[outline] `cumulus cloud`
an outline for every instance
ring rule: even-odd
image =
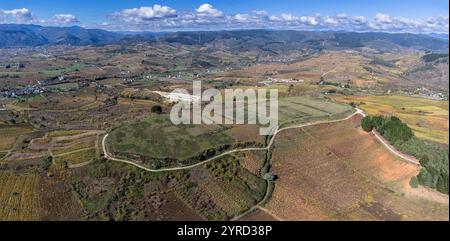
[[[301,16],[300,18],[300,22],[307,25],[311,25],[314,26],[319,25],[318,19],[315,18],[317,17],[309,16]]]
[[[245,14],[236,14],[234,17],[236,21],[244,23],[249,21],[251,17],[249,16],[251,15]]]
[[[167,6],[163,6],[156,4],[153,6],[128,9],[123,9],[122,11],[111,14],[113,15],[111,16],[117,20],[129,23],[138,23],[136,24],[142,23],[164,19],[177,17],[176,10],[171,8]]]
[[[137,8],[124,9],[108,15],[109,20],[93,26],[111,30],[172,30],[195,29],[225,29],[248,28],[288,29],[303,30],[329,30],[362,31],[406,32],[417,33],[449,33],[449,16],[433,16],[428,18],[416,19],[394,16],[383,13],[378,13],[373,16],[354,16],[343,13],[330,16],[312,15],[296,15],[292,13],[282,13],[278,15],[273,15],[264,10],[257,10],[246,13],[239,13],[227,14],[207,2],[194,9],[179,13],[173,8],[156,4],[152,6],[145,6]],[[27,8],[0,10],[0,23],[32,23],[44,25],[61,26],[77,24],[81,22],[73,14],[57,14],[48,19],[39,19]]]
[[[53,17],[52,21],[57,24],[66,25],[72,24],[79,23],[79,21],[74,15],[70,14],[57,14]]]
[[[0,21],[4,23],[29,23],[33,21],[33,17],[31,11],[26,8],[19,8],[21,9],[4,10],[0,10]]]
[[[41,25],[62,26],[71,25],[79,23],[79,21],[74,15],[70,14],[55,14],[52,18],[46,19],[42,19],[36,18],[30,10],[26,8],[19,8],[21,9],[4,10],[0,10],[0,23],[4,23],[27,24],[37,24]]]
[[[278,29],[317,30],[371,31],[403,32],[424,33],[432,32],[439,33],[449,33],[448,16],[431,17],[426,19],[413,19],[391,16],[383,13],[379,13],[374,16],[354,16],[343,13],[330,16],[312,15],[296,15],[292,13],[282,13],[278,15],[272,15],[268,12],[264,10],[257,10],[246,13],[239,13],[227,14],[208,3],[205,3],[192,10],[179,13],[174,9],[167,6],[155,5],[152,7],[144,7],[127,9],[111,14],[110,24],[106,25],[109,29],[116,30],[158,30],[209,29],[263,28]]]
[[[374,30],[386,31],[403,32],[434,32],[441,33],[443,32],[448,33],[449,29],[449,25],[448,23],[449,19],[448,15],[444,16],[431,17],[426,19],[413,19],[401,17],[396,17],[381,13],[377,13],[373,22],[370,22],[368,25],[369,29]]]
[[[196,10],[197,15],[201,17],[215,17],[215,18],[224,16],[223,15],[223,12],[219,10],[214,8],[211,4],[205,3],[198,7]]]
[[[297,21],[298,19],[299,18],[289,13],[282,13],[281,15],[281,19],[285,21],[290,22]]]

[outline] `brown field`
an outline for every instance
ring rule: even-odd
[[[239,164],[255,175],[260,175],[260,171],[263,165],[263,161],[265,157],[265,152],[261,151],[249,151],[245,152],[241,152],[237,154],[236,155],[239,161]]]
[[[172,193],[168,194],[162,194],[162,199],[166,201],[159,205],[158,206],[158,210],[151,219],[153,220],[176,221],[200,221],[205,220],[188,206],[184,202],[178,198]]]
[[[366,86],[373,86],[379,83],[386,83],[394,81],[398,83],[402,81],[398,76],[401,69],[397,68],[390,69],[382,66],[371,64],[372,58],[360,54],[354,51],[329,51],[326,53],[313,55],[306,59],[288,64],[273,63],[269,64],[261,64],[223,73],[215,74],[216,80],[231,78],[238,78],[246,81],[253,82],[265,80],[267,74],[271,74],[274,78],[283,79],[289,79],[293,78],[305,80],[307,82],[318,82],[322,73],[327,81],[345,82],[349,80],[355,86],[361,87]],[[370,72],[363,67],[369,65],[375,72]],[[408,55],[405,59],[409,59]]]
[[[246,142],[250,142],[263,143],[263,138],[259,133],[259,126],[255,125],[235,125],[227,131],[225,132],[238,142],[244,143]]]
[[[53,170],[50,175],[41,176],[38,183],[38,194],[42,208],[40,220],[81,220],[84,212],[82,205],[71,190],[70,182],[72,178],[71,173],[63,170]]]
[[[37,184],[38,176],[35,174],[21,174],[19,175],[3,171],[0,171],[0,220],[39,220],[40,216],[40,205],[39,198],[37,194]]]
[[[16,125],[12,126],[8,125],[1,125],[0,128],[0,137],[1,135],[0,144],[0,151],[8,150],[8,149],[12,148],[16,140],[19,136],[24,134],[29,133],[32,131],[32,127],[27,125]]]
[[[263,210],[259,208],[247,215],[238,221],[276,221],[279,219],[277,219],[270,214]]]
[[[359,127],[361,117],[359,116],[347,121],[333,124],[327,124],[300,129],[295,129],[280,133],[275,143],[272,156],[273,163],[272,172],[280,178],[276,182],[274,194],[266,207],[271,213],[285,220],[448,220],[448,195],[446,202],[442,196],[416,195],[408,183],[411,177],[418,173],[418,167],[400,160],[389,153],[371,134],[363,132]]]
[[[59,131],[55,131],[48,133],[47,137],[56,137],[67,136],[71,136],[81,134],[83,133],[83,131],[77,130],[61,130]]]

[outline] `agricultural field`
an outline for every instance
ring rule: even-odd
[[[29,125],[23,124],[20,124],[16,125],[0,125],[0,137],[1,135],[0,144],[0,152],[3,151],[7,151],[12,148],[18,137],[24,134],[31,133],[33,129],[33,127]]]
[[[409,185],[409,180],[419,172],[419,168],[415,165],[403,161],[390,154],[370,133],[366,133],[359,127],[361,116],[356,116],[351,119],[343,122],[308,127],[300,129],[295,129],[280,133],[275,142],[272,154],[272,167],[271,172],[278,177],[272,197],[266,207],[271,213],[285,220],[437,220],[448,220],[448,197],[422,187],[415,189]]]
[[[72,191],[80,202],[88,220],[221,220],[227,220],[245,211],[261,200],[265,193],[266,187],[266,181],[243,168],[239,164],[239,158],[229,155],[218,160],[190,170],[159,173],[149,173],[127,165],[102,161],[97,161],[88,166],[73,170]]]
[[[180,161],[195,158],[203,152],[219,148],[223,151],[234,146],[236,147],[253,146],[265,146],[265,141],[263,137],[259,135],[258,125],[241,125],[173,125],[167,115],[161,115],[148,118],[142,121],[123,125],[113,130],[108,140],[108,150],[112,153],[121,156],[137,157],[142,160],[142,156],[155,159],[171,159]],[[350,106],[336,103],[329,100],[305,96],[281,98],[279,105],[279,120],[283,126],[294,123],[310,121],[311,120],[341,118],[352,113],[352,109]],[[247,108],[245,108],[246,116],[246,122],[248,121]],[[156,165],[154,161],[151,165]],[[164,163],[162,165],[168,165]]]
[[[259,130],[258,125],[175,125],[171,123],[168,115],[161,115],[147,118],[145,120],[123,125],[113,130],[108,139],[108,151],[121,156],[136,156],[141,157],[153,159],[166,159],[162,165],[177,165],[178,162],[185,163],[185,159],[189,162],[193,162],[199,159],[203,159],[226,150],[239,147],[264,146],[264,137],[259,135]],[[153,166],[155,162],[149,164]]]
[[[394,115],[398,117],[410,127],[412,128],[416,136],[424,140],[442,144],[449,144],[449,102],[421,98],[402,96],[335,96],[334,99],[348,103],[352,102],[356,104],[368,114],[373,115]]]
[[[351,114],[353,111],[351,106],[337,103],[332,101],[321,98],[310,97],[306,96],[298,96],[294,97],[281,98],[279,101],[279,124],[282,126],[289,125],[290,123],[301,122],[306,122],[310,120],[325,119],[330,119],[341,118]]]
[[[39,198],[37,194],[38,184],[38,175],[34,173],[24,174],[17,174],[6,171],[0,171],[0,220],[4,221],[7,220],[40,220],[40,210],[41,210]]]
[[[65,28],[63,33],[47,37],[61,36],[54,45],[46,45],[0,48],[0,220],[240,220],[449,220],[448,196],[418,184],[446,181],[447,175],[428,175],[425,182],[415,179],[421,167],[401,160],[392,154],[371,134],[360,130],[360,115],[338,123],[287,129],[276,135],[276,139],[260,135],[262,124],[257,122],[258,113],[249,113],[249,99],[235,100],[235,105],[244,102],[245,124],[175,125],[168,119],[173,104],[164,95],[180,88],[193,92],[193,81],[202,81],[202,89],[216,88],[223,94],[226,89],[265,90],[278,89],[278,128],[342,119],[354,113],[357,106],[369,114],[395,115],[412,128],[418,138],[448,149],[449,119],[448,102],[402,96],[375,96],[387,92],[448,98],[448,43],[423,35],[305,31],[245,30],[233,31],[175,32],[140,35],[136,32],[116,42],[117,34],[108,41],[108,32],[102,32],[101,37],[88,38],[82,29]],[[8,31],[8,38],[29,33],[20,29],[23,25],[7,27],[19,29],[15,32]],[[73,36],[68,43],[79,39],[79,44],[63,44],[65,37]],[[36,35],[43,35],[58,30],[53,27]],[[424,164],[428,155],[416,155]],[[440,173],[446,173],[446,165],[438,166]],[[428,142],[423,149],[415,148],[421,154],[430,146]],[[202,100],[202,108],[209,103]]]
[[[100,155],[100,150],[98,145],[99,139],[99,135],[104,133],[100,131],[80,130],[57,130],[59,131],[41,132],[32,133],[27,139],[22,140],[14,150],[10,150],[7,157],[5,157],[5,162],[12,164],[17,164],[23,162],[31,162],[34,160],[42,159],[48,156],[53,157],[58,164],[65,163],[68,165],[78,164],[90,161],[94,159]]]
[[[91,161],[97,156],[95,148],[91,148],[87,149],[84,149],[72,152],[67,154],[63,154],[56,156],[55,161],[56,162],[66,162],[73,165],[74,164],[78,164],[87,162]]]
[[[124,153],[141,154],[156,158],[172,158],[180,160],[186,159],[195,155],[205,150],[215,148],[219,146],[233,143],[233,139],[225,133],[228,129],[222,126],[190,125],[185,125],[175,126],[170,121],[169,116],[165,115],[153,117],[137,123],[127,124],[116,129],[111,134],[110,144],[112,152]]]

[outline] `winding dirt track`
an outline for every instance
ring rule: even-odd
[[[276,137],[280,132],[291,129],[297,128],[301,128],[314,125],[329,123],[333,123],[347,120],[358,114],[364,113],[361,110],[357,109],[358,110],[347,117],[343,119],[336,120],[330,121],[319,121],[302,124],[283,128],[277,130],[266,147],[256,148],[250,148],[236,149],[225,152],[213,157],[198,163],[192,165],[186,166],[169,168],[153,169],[144,166],[136,163],[132,161],[123,159],[116,158],[110,155],[106,147],[106,140],[109,134],[105,135],[102,140],[102,147],[105,158],[113,161],[120,162],[132,165],[144,170],[147,171],[156,173],[161,172],[173,171],[191,169],[205,164],[216,159],[233,153],[247,151],[260,151],[269,150],[272,146]]]
[[[212,161],[218,158],[234,153],[246,151],[260,151],[269,150],[272,146],[274,142],[277,135],[281,132],[287,130],[322,124],[333,123],[344,121],[349,119],[358,114],[362,115],[363,117],[366,116],[362,110],[356,108],[356,112],[353,113],[345,118],[336,120],[328,121],[318,121],[297,125],[287,127],[283,128],[277,130],[266,147],[258,148],[250,148],[236,149],[225,152],[213,157],[198,163],[192,165],[186,166],[169,168],[153,169],[144,166],[136,163],[132,161],[123,159],[116,158],[109,154],[106,147],[106,140],[109,134],[105,135],[102,140],[102,147],[104,155],[106,159],[114,161],[132,165],[146,171],[157,173],[170,171],[185,170],[200,166]],[[379,137],[377,133],[373,132],[376,138],[390,151],[395,155],[407,161],[417,165],[421,165],[417,160],[417,159],[407,156],[396,150],[389,144],[383,138]]]
[[[192,165],[179,167],[156,169],[152,169],[128,160],[116,158],[110,155],[107,150],[106,145],[106,141],[108,134],[105,135],[102,140],[102,147],[104,155],[106,159],[114,161],[132,165],[143,170],[155,173],[191,169],[205,164],[216,159],[224,156],[230,154],[238,152],[247,151],[260,151],[269,150],[272,146],[274,142],[276,137],[280,132],[291,129],[302,128],[315,125],[330,123],[334,123],[344,121],[349,119],[358,114],[364,117],[366,116],[364,112],[356,107],[356,112],[353,113],[345,118],[331,121],[319,121],[296,125],[283,128],[277,130],[266,147],[260,148],[252,148],[236,149],[228,151],[206,160]],[[392,153],[397,156],[406,161],[412,163],[416,165],[420,165],[417,159],[406,155],[398,151],[392,146],[388,143],[374,131],[373,132],[374,136]],[[269,193],[267,188],[264,198],[260,202],[243,213],[232,218],[231,221],[240,219],[244,217],[262,206],[266,202],[269,197]]]

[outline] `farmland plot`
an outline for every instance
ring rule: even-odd
[[[13,147],[13,145],[19,136],[23,135],[24,134],[29,133],[32,131],[32,127],[27,125],[0,125],[0,137],[1,135],[0,142],[0,151],[4,151],[8,150]]]
[[[398,117],[412,128],[417,137],[425,140],[444,144],[448,144],[449,126],[449,118],[448,101],[441,101],[414,97],[400,96],[348,96],[344,97],[338,96],[333,97],[338,101],[347,102],[353,102],[359,105],[367,114],[374,115],[394,115]]]
[[[0,171],[0,220],[40,220],[40,209],[39,198],[37,192],[37,185],[38,175],[34,174],[16,174],[4,171]]]
[[[448,220],[448,199],[438,201],[432,197],[412,195],[413,191],[409,185],[410,178],[418,173],[417,166],[399,160],[388,152],[371,134],[363,132],[359,127],[360,117],[355,117],[347,121],[333,124],[326,124],[282,132],[275,142],[272,157],[273,164],[272,172],[279,177],[271,200],[267,205],[267,209],[277,216],[287,220],[431,220],[435,219]]]

